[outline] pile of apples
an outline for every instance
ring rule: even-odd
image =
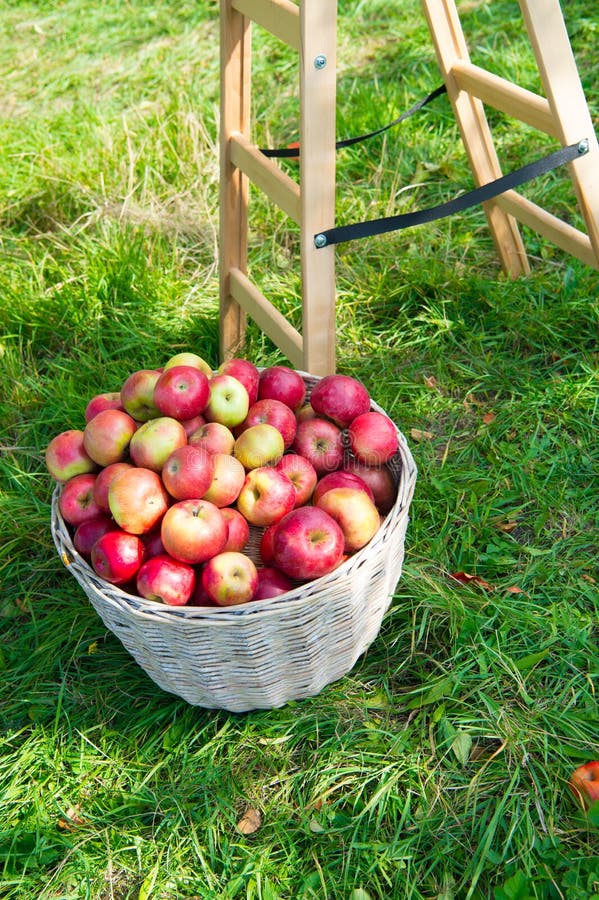
[[[132,371],[118,391],[96,394],[86,406],[84,428],[59,432],[46,447],[45,460],[50,475],[60,484],[59,511],[72,532],[74,547],[102,579],[134,594],[170,605],[229,606],[283,594],[301,584],[328,574],[371,540],[396,500],[396,484],[387,463],[399,448],[396,428],[388,416],[372,409],[366,386],[350,376],[335,373],[317,381],[308,397],[302,374],[282,364],[259,369],[249,359],[235,358],[224,362],[215,373],[198,354],[187,352],[173,355],[162,368]],[[252,533],[258,552],[246,553]]]

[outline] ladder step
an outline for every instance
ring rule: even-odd
[[[280,208],[299,225],[301,219],[301,201],[299,185],[289,176],[280,169],[278,165],[267,157],[240,132],[233,132],[230,137],[230,157],[232,164],[238,168]]]
[[[299,7],[289,0],[232,0],[232,7],[245,16],[254,21],[294,49],[299,52],[300,46]]]

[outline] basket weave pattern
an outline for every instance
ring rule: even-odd
[[[51,530],[60,558],[80,585],[107,628],[115,634],[145,672],[163,690],[178,695],[192,705],[238,712],[279,707],[289,701],[316,695],[330,683],[346,675],[375,638],[402,572],[408,514],[416,479],[416,467],[403,435],[399,432],[399,451],[388,465],[397,483],[397,500],[370,543],[328,575],[301,585],[282,596],[231,607],[172,607],[129,594],[101,579],[77,552],[58,507],[61,487],[57,485],[52,499]],[[261,530],[254,528],[246,552],[257,561]],[[302,372],[308,392],[318,379]],[[383,412],[374,402],[370,408]]]

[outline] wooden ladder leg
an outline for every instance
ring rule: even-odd
[[[231,0],[221,0],[220,17],[221,38],[220,87],[220,232],[219,236],[220,298],[220,355],[221,361],[237,354],[244,341],[247,316],[231,295],[229,273],[232,267],[245,273],[247,268],[248,196],[248,178],[231,163],[230,135],[237,131],[248,137],[250,123],[251,47],[251,21],[233,8]]]
[[[501,177],[501,170],[482,102],[467,92],[460,90],[452,73],[452,67],[456,61],[469,61],[469,54],[454,0],[421,0],[435,46],[439,65],[454,112],[476,184],[483,185]],[[501,209],[492,199],[483,206],[495,245],[505,272],[513,277],[528,273],[530,268],[516,219]]]

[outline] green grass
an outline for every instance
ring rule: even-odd
[[[598,898],[597,817],[580,811],[565,786],[572,768],[599,755],[596,527],[597,447],[597,274],[525,230],[533,272],[514,283],[503,277],[480,209],[424,228],[341,246],[337,255],[339,369],[360,378],[408,437],[419,471],[408,536],[405,570],[378,638],[349,674],[314,698],[275,710],[236,714],[198,709],[156,687],[104,626],[56,555],[49,530],[50,480],[44,468],[43,450],[56,431],[80,426],[89,396],[118,388],[131,369],[159,364],[175,351],[191,348],[217,365],[218,95],[218,10],[216,2],[0,2],[1,141],[0,148],[0,578],[0,896],[10,898],[326,900]],[[417,0],[340,0],[338,135],[343,137],[384,124],[440,82],[423,15]],[[471,187],[469,167],[445,98],[395,130],[338,158],[338,222],[347,222],[436,203]],[[539,82],[514,1],[461,4],[474,59],[535,90]],[[285,313],[298,323],[297,232],[258,195],[252,197],[250,265]],[[257,31],[254,81],[257,140],[283,144],[296,137],[295,69],[276,43]],[[597,122],[597,23],[583,0],[570,0],[564,9],[589,106]],[[551,143],[495,113],[492,126],[506,170],[544,153]],[[526,194],[578,222],[570,183],[559,173],[526,188]],[[246,353],[262,365],[284,360],[266,337],[250,324]],[[254,834],[242,835],[236,826],[247,809],[259,809],[263,822]],[[492,586],[462,585],[449,575],[464,570]]]

